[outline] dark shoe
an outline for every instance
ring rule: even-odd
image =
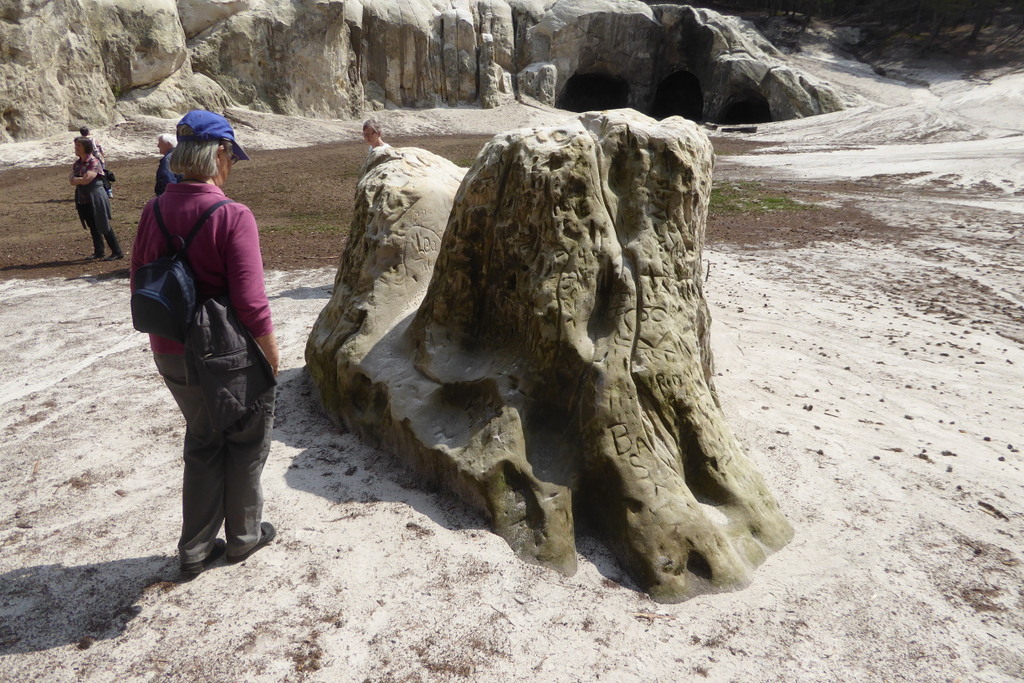
[[[213,547],[209,553],[203,560],[199,561],[185,563],[181,563],[180,567],[182,574],[193,576],[200,574],[207,567],[223,555],[226,549],[226,542],[222,539],[216,538]]]
[[[124,258],[124,254],[122,253],[120,254],[113,254],[103,259],[105,261],[109,261],[120,260]]]
[[[86,257],[90,260],[97,260],[104,259],[104,255],[102,253],[98,254],[94,254],[88,257]]]
[[[237,556],[227,555],[226,561],[232,564],[239,563],[245,560],[258,550],[271,542],[276,536],[276,531],[272,524],[268,522],[262,522],[260,526],[261,532],[261,538],[253,547],[241,555]]]

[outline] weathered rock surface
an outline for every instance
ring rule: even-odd
[[[739,101],[764,100],[762,115],[778,119],[831,111],[843,104],[840,95],[826,85],[812,83],[795,72],[782,72],[783,57],[748,24],[713,12],[675,5],[649,5],[633,0],[187,0],[71,0],[55,4],[29,0],[3,0],[0,13],[0,142],[37,138],[84,125],[101,126],[133,113],[171,117],[193,107],[245,106],[255,110],[314,117],[353,118],[378,108],[477,105],[492,107],[520,92],[538,101],[579,111],[627,106],[662,116],[658,103],[681,99],[700,100],[679,113],[694,118],[718,119]],[[683,90],[669,78],[680,73],[692,76],[697,85]],[[596,98],[595,107],[577,105],[589,96]]]
[[[173,0],[125,0],[113,3],[71,2],[59,3],[7,0],[0,8],[0,142],[39,137],[71,127],[76,129],[84,123],[99,124],[112,120],[117,99],[135,89],[156,85],[176,72],[187,59],[186,45]]]
[[[573,105],[572,79],[593,74],[601,79],[590,88],[623,89],[621,105],[656,114],[664,97],[697,100],[698,119],[718,121],[753,103],[764,108],[762,121],[788,119],[835,111],[844,107],[841,95],[827,84],[815,84],[785,68],[783,55],[745,21],[708,10],[682,5],[652,5],[636,2],[573,1],[561,0],[529,31],[527,41],[536,64],[550,65],[556,72],[553,89],[542,80],[536,88],[534,74],[519,72],[522,92],[542,102],[580,111],[591,107]],[[682,88],[671,79],[680,74],[693,78],[693,88]],[[666,94],[666,86],[674,87],[678,92]]]
[[[190,43],[193,70],[206,75],[221,87],[229,100],[256,110],[270,110],[280,114],[346,118],[358,116],[363,107],[362,91],[348,23],[350,3],[336,1],[296,0],[286,5],[288,11],[242,11],[208,28]]]
[[[380,356],[367,359],[373,348],[419,305],[429,283],[453,201],[465,171],[446,159],[422,149],[388,147],[370,153],[357,189],[357,200],[349,238],[336,278],[330,303],[322,310],[309,339],[306,354],[309,371],[320,388],[322,403],[336,416],[348,405],[358,404],[368,411],[378,410],[365,383],[367,377],[387,371],[387,359],[382,369],[368,369],[362,372],[339,372],[340,367],[352,368],[379,360]]]
[[[428,199],[406,149],[373,161],[359,188],[359,203],[333,296],[315,325],[305,351],[308,367],[326,408],[364,438],[401,456],[418,471],[483,510],[520,557],[572,573],[576,562],[574,538],[577,518],[587,519],[645,591],[660,601],[678,601],[698,593],[743,587],[767,553],[784,545],[793,533],[757,471],[742,452],[724,419],[714,385],[708,311],[702,291],[701,257],[713,162],[711,143],[696,125],[676,116],[659,123],[629,109],[582,116],[559,127],[501,134],[487,144],[455,194],[430,193],[433,211],[417,210]],[[450,219],[443,208],[455,196]]]

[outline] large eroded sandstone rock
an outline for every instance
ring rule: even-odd
[[[521,557],[572,573],[576,563],[574,536],[578,517],[587,519],[641,586],[659,600],[675,602],[698,593],[742,587],[768,552],[785,544],[793,533],[757,471],[744,455],[724,419],[714,387],[708,313],[702,290],[701,257],[713,162],[712,145],[696,125],[677,117],[659,123],[630,110],[587,114],[558,127],[496,135],[464,177],[445,229],[442,206],[432,213],[413,211],[425,199],[421,184],[410,182],[410,164],[401,158],[379,160],[360,184],[350,244],[338,274],[334,295],[315,325],[306,349],[308,367],[327,409],[372,443],[397,453],[423,474],[489,514],[495,528]]]
[[[328,410],[348,421],[345,407],[359,402],[369,411],[375,408],[362,402],[365,378],[378,372],[340,372],[339,368],[372,362],[366,358],[376,344],[415,309],[427,289],[455,194],[466,170],[422,149],[389,147],[370,153],[357,188],[357,199],[349,240],[337,274],[331,300],[321,313],[308,341],[306,353],[308,366]]]

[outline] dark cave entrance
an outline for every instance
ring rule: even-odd
[[[570,111],[580,113],[588,111],[623,108],[628,106],[629,86],[625,80],[605,74],[590,73],[588,74],[576,74],[569,78],[559,98],[556,107]]]
[[[659,85],[651,109],[651,116],[660,120],[671,116],[678,115],[693,121],[701,121],[703,117],[703,95],[699,78],[687,71],[677,71],[664,78]]]
[[[765,97],[759,94],[748,94],[748,95],[732,100],[723,108],[719,123],[727,125],[764,123],[773,121],[770,107]]]

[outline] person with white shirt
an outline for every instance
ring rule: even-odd
[[[372,118],[365,120],[362,127],[363,139],[369,146],[371,152],[377,149],[390,148],[389,144],[383,141],[382,136],[382,128],[379,122]]]

